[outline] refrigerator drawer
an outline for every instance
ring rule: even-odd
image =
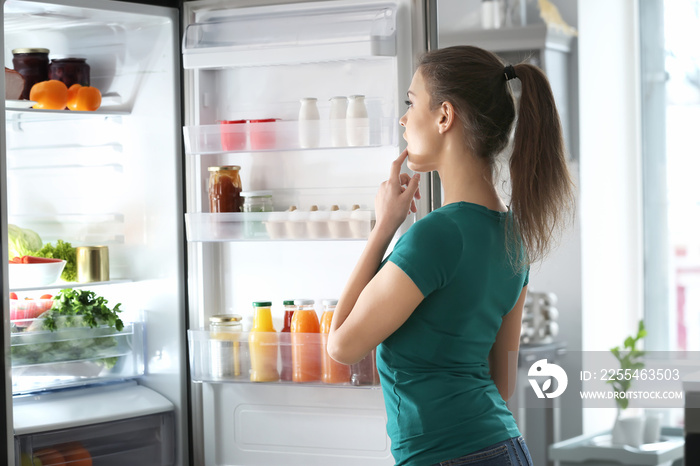
[[[96,466],[123,465],[164,466],[174,464],[174,417],[172,411],[121,420],[20,436],[15,437],[16,466],[24,466],[32,458],[38,458],[45,464],[70,464],[81,465],[92,464]]]
[[[192,380],[196,382],[223,383],[259,383],[321,386],[328,387],[359,387],[379,389],[379,377],[377,373],[374,350],[362,361],[349,366],[337,363],[327,355],[325,341],[326,335],[316,333],[250,332],[215,333],[208,330],[188,330],[190,352],[190,369]]]
[[[41,319],[30,319],[26,321],[12,321],[11,345],[13,394],[18,394],[63,387],[137,377],[144,373],[143,353],[144,347],[143,326],[141,322],[127,323],[121,331],[105,326],[95,328],[81,327],[65,327],[52,332],[44,330],[30,330]]]

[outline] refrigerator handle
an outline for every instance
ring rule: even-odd
[[[438,40],[437,7],[437,0],[426,0],[424,4],[425,12],[424,16],[425,20],[425,29],[426,33],[425,37],[426,41],[426,50],[429,51],[434,50],[438,48]]]
[[[425,0],[424,5],[426,51],[434,50],[438,48],[438,41],[437,6],[438,0]],[[428,204],[429,210],[433,211],[441,206],[441,183],[437,171],[433,171],[427,179],[429,199]]]

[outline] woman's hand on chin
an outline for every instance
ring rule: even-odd
[[[416,173],[412,176],[406,173],[401,173],[401,167],[408,154],[406,149],[392,163],[389,178],[380,185],[375,201],[376,221],[375,228],[384,229],[393,235],[409,214],[417,211],[415,200],[421,198],[419,188],[420,174]]]

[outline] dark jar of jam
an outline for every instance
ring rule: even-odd
[[[13,56],[13,66],[15,70],[23,76],[25,81],[21,99],[28,100],[32,86],[39,82],[46,81],[48,77],[49,60],[48,58],[49,50],[44,48],[18,48],[12,50]]]
[[[241,196],[242,187],[240,177],[240,166],[230,165],[228,166],[216,166],[208,167],[209,175],[208,189],[211,213],[234,212],[242,212],[243,200]]]
[[[52,59],[50,66],[49,64],[48,75],[49,79],[62,81],[68,88],[76,83],[82,86],[90,86],[90,68],[85,58],[62,58],[60,59]]]

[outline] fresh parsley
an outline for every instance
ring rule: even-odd
[[[107,305],[108,301],[92,291],[73,289],[62,289],[54,298],[53,307],[40,316],[44,319],[43,325],[46,330],[57,331],[59,319],[64,318],[69,327],[75,321],[82,321],[82,326],[87,326],[93,328],[103,325],[107,325],[121,331],[125,325],[119,317],[121,302],[111,309]],[[79,315],[80,319],[73,319]]]

